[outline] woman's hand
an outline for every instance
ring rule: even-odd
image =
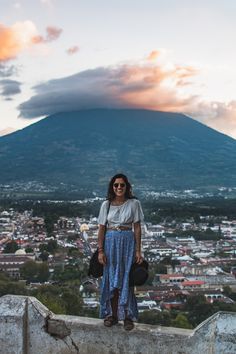
[[[136,251],[136,255],[135,259],[136,263],[141,264],[143,260],[141,253],[141,251]]]
[[[105,265],[106,263],[106,257],[103,251],[100,251],[98,254],[98,260],[100,264]]]

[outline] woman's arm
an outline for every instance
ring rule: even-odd
[[[141,226],[140,222],[136,222],[135,224],[134,222],[134,232],[136,244],[136,262],[140,264],[142,261],[143,260],[141,254]]]
[[[98,259],[99,263],[103,264],[104,266],[106,263],[106,258],[105,256],[103,247],[104,243],[104,238],[106,226],[101,224],[99,225],[98,236]]]

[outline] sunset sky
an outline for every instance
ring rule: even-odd
[[[12,130],[20,129],[54,112],[94,108],[143,108],[184,113],[217,130],[236,138],[236,46],[235,42],[236,24],[236,1],[232,0],[118,0],[21,0],[17,1],[0,0],[0,136]]]

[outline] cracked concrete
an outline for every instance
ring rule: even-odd
[[[62,339],[71,334],[71,330],[67,327],[65,321],[56,319],[52,319],[48,318],[47,321],[47,331],[48,333],[61,339]]]
[[[236,354],[236,313],[218,313],[206,320],[194,330],[137,324],[132,332],[126,332],[121,323],[111,328],[105,328],[102,321],[98,319],[71,316],[55,315],[51,312],[35,298],[31,297],[7,295],[0,298],[0,353],[7,354],[89,354],[143,354],[216,354]]]

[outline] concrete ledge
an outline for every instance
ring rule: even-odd
[[[26,327],[27,329],[27,298],[19,296],[20,297],[12,296],[5,296],[0,299],[0,352],[6,354],[19,354],[27,352],[26,338],[27,334]]]
[[[230,313],[220,312],[211,317],[201,324],[194,330],[188,330],[176,328],[137,324],[132,332],[126,332],[121,323],[111,328],[105,328],[102,320],[89,318],[59,315],[54,315],[35,298],[29,297],[8,295],[0,298],[0,352],[6,354],[65,354],[69,353],[92,354],[163,354],[231,354],[236,353],[236,313]]]

